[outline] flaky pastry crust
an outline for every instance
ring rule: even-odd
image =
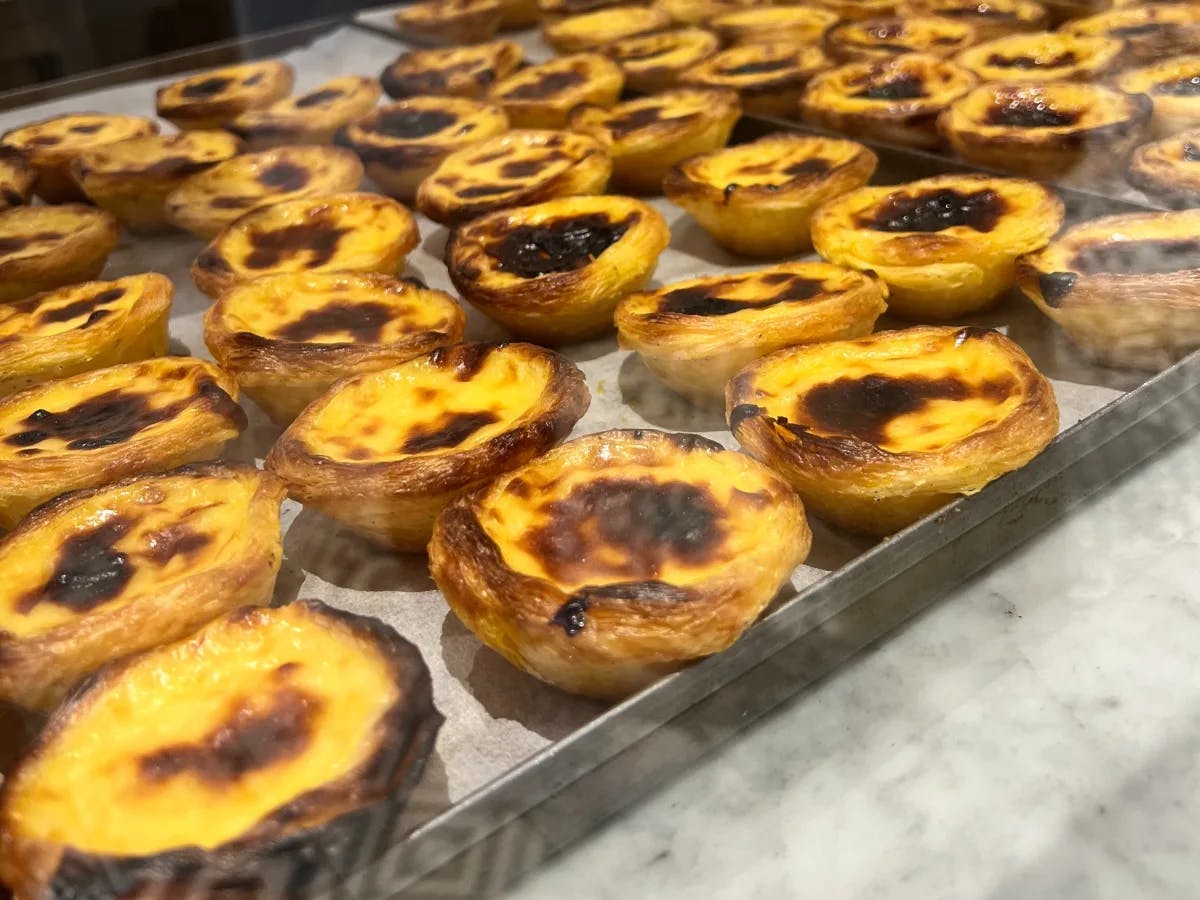
[[[1170,206],[1180,208],[1200,207],[1200,128],[1139,147],[1132,155],[1128,172],[1128,179],[1132,185]]]

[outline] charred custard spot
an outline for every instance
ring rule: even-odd
[[[749,309],[761,309],[787,302],[804,302],[818,296],[823,288],[820,280],[789,276],[785,287],[770,296],[754,300],[722,298],[719,292],[731,282],[675,289],[669,292],[663,297],[659,307],[659,312],[701,316],[722,316]]]
[[[622,137],[632,132],[664,121],[661,107],[651,106],[635,109],[609,119],[603,124],[617,137]]]
[[[1173,96],[1200,97],[1200,74],[1158,84],[1152,88],[1153,93]]]
[[[1161,31],[1166,31],[1171,30],[1171,25],[1164,23],[1144,23],[1146,24],[1118,27],[1112,29],[1107,33],[1112,37],[1125,39],[1146,36]]]
[[[1054,272],[1042,274],[1038,277],[1039,288],[1047,305],[1053,308],[1058,308],[1070,292],[1078,280],[1078,276],[1071,272]]]
[[[456,115],[438,110],[398,110],[382,114],[371,130],[385,136],[400,139],[412,139],[426,137],[444,130],[458,121]]]
[[[503,178],[516,180],[536,175],[544,167],[544,161],[540,159],[531,159],[527,160],[514,160],[501,165],[500,173]]]
[[[673,48],[669,46],[653,46],[649,47],[641,48],[636,47],[619,54],[615,57],[622,62],[640,62],[656,58],[664,55],[670,52]]]
[[[826,174],[832,168],[832,164],[827,160],[820,158],[810,158],[790,164],[782,172],[794,179],[810,176]]]
[[[1178,239],[1160,239],[1111,241],[1086,247],[1074,254],[1071,265],[1073,271],[1086,275],[1110,273],[1120,275],[1153,275],[1168,274],[1200,268],[1200,238],[1182,238]]]
[[[214,197],[209,203],[213,208],[224,209],[242,209],[247,208],[258,202],[260,199],[251,197],[228,195]]]
[[[287,162],[280,162],[269,167],[257,176],[260,183],[269,188],[288,192],[302,189],[308,183],[309,174],[303,167]]]
[[[570,70],[544,72],[530,82],[519,84],[504,92],[506,98],[518,100],[531,100],[550,97],[586,83],[586,77],[582,72],[572,69]]]
[[[859,378],[844,377],[815,387],[806,393],[801,401],[803,415],[822,431],[856,437],[878,445],[885,441],[887,426],[896,418],[921,411],[933,400],[965,400],[974,394],[969,385],[954,377],[933,379],[916,376],[896,378],[878,374],[872,374]]]
[[[182,96],[190,99],[211,97],[224,91],[234,82],[230,77],[212,77],[186,84],[181,91]]]
[[[459,446],[472,435],[487,426],[500,421],[498,416],[490,411],[444,413],[434,421],[409,428],[409,434],[402,447],[404,453],[417,454]]]
[[[343,92],[339,89],[331,88],[326,88],[304,95],[295,101],[295,107],[303,109],[310,108],[328,103],[342,96]]]
[[[71,126],[70,131],[74,133],[83,134],[96,134],[105,126],[101,123],[94,123],[92,124],[78,124]]]
[[[785,59],[765,60],[755,61],[721,69],[722,74],[730,76],[740,76],[762,74],[781,71],[792,65],[792,61]]]
[[[126,554],[115,549],[115,545],[130,529],[133,523],[116,515],[97,527],[65,539],[60,548],[55,570],[47,582],[18,601],[16,610],[26,615],[43,602],[50,602],[78,613],[85,613],[116,597],[132,577],[133,571]]]
[[[28,140],[26,143],[31,146],[52,146],[60,143],[62,138],[56,135],[36,135]]]
[[[1026,70],[1042,68],[1058,68],[1076,64],[1078,60],[1076,54],[1070,50],[1051,57],[1041,57],[1026,55],[1008,56],[1000,54],[991,54],[987,59],[987,64],[992,67],[1005,68],[1016,68]]]
[[[107,315],[107,311],[98,308],[114,302],[124,296],[125,292],[123,288],[114,288],[102,292],[91,297],[82,299],[58,308],[43,311],[39,318],[41,324],[46,324],[64,322],[86,314],[91,314],[85,325],[89,325],[103,316],[96,317],[98,312]]]
[[[461,188],[456,191],[458,197],[464,199],[479,199],[487,197],[492,197],[508,193],[512,189],[510,185],[504,184],[478,184],[476,185],[470,185]]]
[[[957,226],[966,226],[983,233],[992,231],[1007,208],[1002,197],[990,188],[967,193],[951,189],[941,189],[912,196],[897,194],[885,200],[872,210],[867,210],[857,218],[859,226],[876,231],[899,233],[919,232],[933,233]]]
[[[286,258],[307,252],[309,258],[308,265],[313,268],[326,265],[335,254],[341,237],[347,233],[349,229],[334,227],[322,221],[312,221],[267,231],[249,231],[248,236],[253,249],[246,256],[244,264],[249,269],[265,269],[277,266]]]
[[[252,87],[260,83],[263,77],[262,73],[256,73],[242,80],[243,86]]]
[[[284,340],[305,342],[322,335],[349,333],[355,343],[377,343],[381,338],[383,330],[391,318],[391,310],[386,304],[375,302],[352,303],[346,302],[332,302],[323,307],[307,311],[301,316],[277,329],[276,335]]]
[[[0,254],[13,253],[33,244],[47,242],[61,239],[65,236],[58,232],[51,232],[47,231],[28,235],[0,237]]]
[[[177,555],[192,556],[213,541],[211,536],[194,531],[185,524],[179,523],[148,535],[145,556],[160,566],[165,565]]]
[[[1042,100],[1031,98],[1016,98],[1007,103],[990,107],[986,117],[988,122],[993,125],[1023,128],[1068,127],[1077,124],[1081,116],[1079,112],[1068,110],[1059,110]]]
[[[24,195],[13,187],[4,186],[0,188],[0,197],[2,197],[5,205],[10,206],[17,206],[24,203]]]
[[[914,74],[905,74],[898,77],[879,84],[870,84],[861,90],[851,95],[855,98],[888,101],[912,99],[918,99],[927,96],[924,80],[921,76]]]
[[[593,606],[604,602],[623,601],[661,603],[683,602],[691,599],[691,594],[684,589],[661,581],[648,580],[600,585],[589,585],[579,589],[557,610],[549,623],[562,628],[568,637],[576,637],[587,625],[587,612]]]
[[[497,268],[524,278],[536,278],[547,274],[574,271],[589,264],[621,239],[637,219],[633,214],[617,222],[602,214],[596,213],[558,220],[542,225],[527,225],[514,228],[490,245],[487,252],[497,261]]]
[[[464,382],[471,380],[480,370],[493,350],[503,346],[483,343],[469,343],[447,348],[439,348],[432,353],[429,358],[432,365],[439,368],[453,368],[457,381]]]

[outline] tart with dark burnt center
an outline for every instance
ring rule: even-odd
[[[488,92],[489,99],[502,106],[513,126],[521,128],[537,128],[554,129],[565,127],[571,110],[582,103],[608,107],[616,102],[623,85],[623,76],[618,65],[599,53],[580,53],[557,58],[521,69],[494,85]]]
[[[798,44],[815,44],[820,42],[827,29],[839,22],[836,13],[818,6],[784,4],[776,6],[754,6],[723,13],[709,20],[708,27],[715,31],[726,44],[745,44],[778,41],[791,41]]]
[[[725,146],[742,110],[737,92],[725,89],[679,88],[617,104],[611,108],[587,106],[576,108],[570,116],[570,129],[594,138],[606,146],[613,160],[612,184],[616,189],[642,194],[661,193],[663,179],[672,166],[688,158]]]
[[[1179,54],[1200,52],[1200,19],[1196,6],[1187,4],[1156,3],[1118,8],[1066,23],[1061,29],[1067,33],[1085,36],[1101,36],[1124,40],[1127,45],[1127,57],[1130,62],[1145,64],[1157,63]]]
[[[498,0],[422,0],[401,7],[393,16],[394,27],[404,38],[421,43],[446,44],[472,44],[487,41],[494,36],[504,16],[502,3]]]
[[[944,58],[949,57],[974,44],[978,40],[972,24],[958,20],[933,16],[904,16],[844,22],[829,29],[824,38],[825,48],[834,59],[844,62],[870,62],[910,53],[921,53]]]
[[[970,71],[950,61],[923,54],[905,54],[881,62],[848,64],[819,75],[813,79],[804,95],[801,107],[804,120],[821,127],[851,135],[919,148],[936,148],[941,142],[936,125],[938,115],[950,104],[968,92],[977,82]]]
[[[25,160],[23,155],[14,148],[0,145],[0,212],[16,206],[21,206],[30,202],[36,177],[34,171]]]
[[[212,238],[226,226],[250,210],[290,200],[356,190],[363,176],[363,165],[352,152],[343,148],[313,145],[278,148],[239,156],[190,177],[168,195],[165,202],[166,218],[173,224],[206,239]]]
[[[277,424],[286,425],[341,378],[393,366],[461,340],[466,315],[450,295],[414,283],[377,274],[338,272],[317,273],[301,272],[262,277],[226,291],[205,315],[204,340],[216,360],[237,379],[239,385]]]
[[[960,496],[976,493],[994,479],[1029,462],[1057,435],[1059,418],[1052,386],[1017,345],[996,331],[972,327],[916,327],[853,340],[792,347],[753,362],[730,382],[726,392],[727,413],[734,436],[748,452],[780,473],[802,497],[810,513],[853,532],[882,536],[894,533]]]
[[[955,61],[972,71],[984,82],[997,82],[1042,84],[1059,81],[1096,81],[1118,65],[1124,50],[1124,42],[1112,38],[1071,35],[1064,32],[1041,32],[1012,35],[991,40],[968,49],[959,54]]]
[[[83,113],[56,117],[13,129],[0,136],[0,144],[18,151],[35,174],[34,192],[48,203],[62,203],[86,200],[85,196],[71,174],[70,165],[82,152],[133,138],[155,134],[159,128],[156,123],[144,117]]]
[[[386,192],[408,202],[413,200],[421,183],[453,152],[473,146],[508,130],[508,117],[498,105],[462,97],[423,96],[414,97],[384,106],[347,127],[338,138],[339,142],[353,150],[363,162],[366,175]]]
[[[878,275],[889,287],[889,312],[920,321],[943,321],[976,312],[996,304],[1014,285],[1016,257],[1045,246],[1061,225],[1065,207],[1055,194],[1036,182],[1008,178],[965,174],[937,176],[898,186],[866,187],[828,202],[812,217],[813,243],[819,254],[829,261]]]
[[[1177,208],[1200,207],[1200,128],[1139,147],[1132,156],[1127,176],[1131,184],[1168,205]]]
[[[212,298],[236,284],[268,275],[295,272],[355,271],[394,274],[403,267],[406,255],[420,242],[416,220],[406,207],[391,198],[369,193],[344,193],[294,200],[254,210],[236,220],[215,237],[194,262],[190,272],[197,286]]]
[[[7,574],[0,588],[0,649],[6,664],[0,668],[0,698],[29,709],[48,710],[61,701],[71,687],[106,663],[187,636],[219,615],[246,604],[269,602],[282,556],[279,511],[286,492],[279,478],[251,467],[212,463],[185,467],[164,475],[141,476],[111,485],[68,493],[38,508],[0,543],[0,565]]]
[[[744,110],[749,114],[795,119],[797,104],[810,78],[830,64],[819,47],[783,41],[736,46],[716,54],[695,66],[680,79],[681,85],[701,87],[733,89],[740,94]]]
[[[697,156],[674,167],[663,180],[663,190],[670,201],[689,212],[717,243],[736,254],[758,258],[780,258],[805,252],[811,248],[809,221],[814,210],[827,199],[865,185],[878,165],[876,155],[861,145],[847,140],[778,132],[748,143]]]
[[[348,377],[305,409],[284,433],[268,455],[267,466],[284,478],[292,497],[378,541],[408,551],[424,550],[440,509],[458,495],[540,455],[561,441],[588,408],[590,398],[583,375],[566,357],[532,344],[462,344],[442,349],[391,368]]]
[[[1167,137],[1192,128],[1200,127],[1200,54],[1193,54],[1122,72],[1115,79],[1116,86],[1127,93],[1141,93],[1149,96],[1153,105],[1152,127],[1156,137]],[[1193,8],[1200,23],[1200,6]]]
[[[0,794],[0,875],[23,897],[69,896],[86,890],[109,896],[166,896],[172,892],[211,897],[236,891],[248,897],[284,896],[302,882],[313,890],[337,892],[357,859],[374,859],[393,839],[408,792],[418,781],[442,719],[432,704],[429,674],[417,650],[382,622],[303,600],[277,608],[243,607],[216,619],[192,636],[106,666],[58,708]]]
[[[719,50],[720,42],[715,34],[700,28],[687,27],[652,33],[614,42],[599,50],[620,65],[627,88],[645,93],[666,90],[676,86],[684,73]]]
[[[418,96],[458,96],[470,98],[481,98],[491,85],[509,75],[521,65],[523,56],[520,46],[512,41],[500,40],[487,43],[451,48],[436,48],[411,50],[401,55],[381,73],[380,81],[385,92],[394,99]]]
[[[245,414],[236,403],[237,389],[235,381],[211,363],[187,357],[161,357],[105,368],[38,385],[0,399],[0,527],[10,528],[34,506],[67,490],[95,486],[140,473],[162,471],[189,462],[212,458],[247,426]]]
[[[886,310],[887,287],[877,277],[823,262],[797,262],[743,273],[704,277],[671,284],[657,290],[629,295],[620,302],[615,317],[621,348],[637,351],[648,368],[672,389],[699,403],[722,398],[725,384],[750,361],[785,347],[869,335],[878,316]]]
[[[497,210],[527,205],[559,197],[602,193],[607,185],[612,169],[612,160],[604,146],[589,137],[573,133],[538,130],[514,130],[452,154],[419,187],[417,202],[420,211],[435,221],[445,224],[457,224]]]
[[[542,30],[543,39],[558,53],[574,53],[600,49],[613,42],[666,29],[672,21],[669,15],[661,9],[653,6],[621,5],[570,16],[548,24]]]
[[[169,278],[152,273],[130,276],[113,281],[88,282],[65,287],[0,306],[0,397],[45,382],[100,368],[165,354],[168,341],[168,321],[174,290]]]
[[[1019,283],[1025,294],[1091,356],[1106,365],[1156,370],[1166,366],[1200,347],[1200,209],[1175,212],[1127,214],[1092,220],[1070,228],[1040,252],[1021,259],[1019,266]]]
[[[249,150],[260,150],[289,145],[330,144],[339,129],[365,115],[375,106],[383,91],[377,79],[360,76],[346,76],[336,78],[305,93],[279,100],[269,106],[242,113],[228,125],[229,130],[245,141]]]
[[[623,296],[644,286],[671,238],[665,221],[655,209],[637,199],[615,196],[588,196],[553,200],[537,205],[493,213],[459,227],[452,236],[445,255],[452,282],[464,298],[514,334],[543,343],[562,344],[594,337],[612,329],[614,307]]]
[[[184,130],[221,128],[247,110],[265,107],[290,94],[294,81],[294,69],[283,61],[267,60],[209,70],[180,80],[159,89],[156,94],[156,108],[158,115]]]
[[[1033,0],[909,0],[901,7],[900,14],[922,16],[937,16],[967,23],[973,26],[979,41],[988,41],[1015,33],[1032,32],[1046,28],[1050,24],[1048,12],[1044,4]]]
[[[95,278],[104,267],[109,255],[118,243],[119,231],[116,220],[109,213],[81,204],[66,204],[57,206],[21,206],[0,212],[0,301],[14,300],[57,287]]]

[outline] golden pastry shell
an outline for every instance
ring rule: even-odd
[[[818,5],[781,4],[765,6],[753,6],[723,13],[710,19],[707,24],[726,44],[743,44],[790,40],[800,44],[819,43],[826,31],[838,22],[837,14]]]
[[[254,151],[289,145],[331,143],[339,128],[369,113],[381,96],[382,88],[376,79],[363,76],[346,76],[334,79],[303,94],[279,100],[269,106],[245,112],[229,123],[228,129],[244,141],[248,150]]]
[[[491,87],[487,97],[502,106],[514,128],[565,128],[571,109],[581,104],[610,106],[615,103],[623,87],[624,77],[619,66],[607,57],[594,51],[563,56],[519,70]]]
[[[1131,158],[1128,174],[1129,181],[1135,187],[1173,207],[1181,208],[1200,207],[1200,128],[1138,147]]]
[[[445,44],[472,44],[488,41],[499,28],[503,15],[501,3],[496,0],[423,0],[403,7],[392,16],[395,28],[406,39],[424,43]]]
[[[22,154],[14,148],[0,145],[0,212],[13,207],[26,205],[31,198],[36,177],[34,171],[25,160]]]
[[[523,52],[519,44],[509,40],[499,40],[493,42],[459,47],[418,49],[403,53],[381,73],[380,80],[384,91],[393,99],[430,95],[481,98],[493,83],[506,77],[518,68],[523,60]]]
[[[84,204],[63,204],[55,206],[21,206],[0,212],[0,302],[18,299],[63,285],[93,279],[100,273],[120,237],[116,219],[108,213]]]
[[[652,6],[623,5],[609,7],[564,18],[545,25],[542,30],[543,39],[557,52],[563,54],[597,50],[613,42],[662,30],[670,26],[671,18],[665,11]]]
[[[1114,78],[1115,86],[1129,93],[1146,93],[1153,103],[1153,127],[1155,137],[1167,137],[1187,129],[1200,127],[1200,53],[1177,57],[1141,68],[1123,71]],[[1177,95],[1163,89],[1159,86],[1179,84],[1183,92]],[[1200,5],[1196,9],[1198,28],[1200,28]]]

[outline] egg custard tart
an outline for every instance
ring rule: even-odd
[[[0,542],[0,563],[6,575],[0,594],[0,698],[29,709],[45,710],[54,707],[74,685],[107,662],[187,636],[216,617],[242,605],[269,602],[281,560],[280,505],[287,491],[278,477],[251,467],[212,463],[184,467],[163,475],[140,476],[102,487],[71,492],[41,506]]]
[[[0,145],[0,211],[29,203],[36,177],[34,171],[25,160],[23,155],[13,148]]]
[[[163,355],[168,345],[168,321],[174,290],[169,278],[151,272],[110,281],[88,282],[65,287],[0,306],[0,397],[34,385],[108,366]]]
[[[722,397],[725,385],[745,364],[784,347],[869,335],[878,316],[886,310],[887,287],[877,277],[823,262],[795,262],[742,273],[698,278],[671,284],[655,291],[633,294],[620,301],[615,317],[621,348],[636,351],[649,369],[675,391],[701,404]]]
[[[354,153],[344,148],[311,145],[287,147],[240,155],[189,178],[167,196],[165,203],[166,218],[172,223],[205,239],[211,239],[226,226],[249,210],[290,200],[356,190],[363,176],[362,164]]]
[[[925,326],[880,333],[855,340],[791,347],[751,363],[729,383],[726,392],[727,413],[734,436],[750,454],[773,468],[791,484],[812,514],[852,532],[878,536],[892,534],[962,495],[974,494],[1000,475],[1026,464],[1057,435],[1059,418],[1052,386],[1014,342],[990,329]]]
[[[492,42],[451,48],[415,49],[402,54],[381,73],[380,81],[384,91],[393,99],[430,95],[481,98],[492,84],[508,76],[522,64],[523,54],[520,45],[507,39]]]
[[[1088,36],[1103,36],[1126,41],[1128,61],[1137,64],[1153,64],[1179,54],[1200,52],[1200,16],[1195,5],[1184,4],[1154,3],[1145,5],[1122,7],[1066,23],[1062,28],[1066,33]]]
[[[214,620],[192,636],[106,666],[58,708],[0,793],[0,875],[21,897],[291,897],[299,890],[336,893],[358,861],[374,858],[395,836],[399,813],[421,774],[442,720],[432,703],[429,674],[416,648],[383,623],[303,599],[278,608],[243,607]]]
[[[244,112],[268,106],[291,93],[295,72],[289,64],[276,60],[266,60],[224,67],[201,72],[164,86],[156,92],[156,110],[158,115],[184,130],[221,128]]]
[[[32,387],[0,399],[0,528],[10,528],[31,509],[46,500],[68,490],[91,487],[141,473],[163,471],[185,463],[212,458],[247,426],[246,416],[236,402],[237,388],[233,379],[211,363],[188,357],[160,357],[103,368]]]
[[[655,6],[667,12],[673,22],[682,25],[704,25],[717,16],[739,9],[754,6],[768,5],[769,0],[655,0]]]
[[[1132,156],[1128,173],[1129,183],[1169,206],[1179,208],[1200,207],[1200,128],[1139,147]]]
[[[1152,370],[1162,368],[1200,347],[1200,210],[1127,214],[1091,220],[1068,229],[1042,251],[1022,258],[1018,270],[1020,288],[1047,316],[1059,324],[1073,341],[1102,364]]]
[[[941,142],[936,125],[938,115],[951,103],[966,94],[978,82],[970,71],[955,63],[925,54],[906,54],[875,63],[850,63],[819,75],[810,82],[801,104],[804,119],[814,125],[855,136],[907,146],[929,149],[938,147]]]
[[[825,36],[825,47],[833,58],[844,62],[875,61],[909,53],[921,53],[939,57],[949,57],[975,43],[977,39],[974,27],[968,23],[958,20],[933,16],[904,16],[845,22],[830,29]]]
[[[828,202],[813,215],[812,236],[815,249],[828,261],[877,274],[889,287],[888,311],[912,320],[941,321],[977,312],[993,305],[1014,286],[1016,257],[1045,246],[1061,225],[1065,207],[1055,194],[1036,182],[983,175],[939,175],[899,186],[866,187]]]
[[[344,380],[305,409],[271,449],[266,465],[284,479],[293,498],[380,542],[407,551],[424,551],[438,513],[454,497],[542,454],[561,441],[587,409],[590,397],[583,374],[563,355],[529,344],[458,344],[384,370],[356,375]]]
[[[488,93],[488,98],[502,106],[514,127],[556,129],[566,127],[570,111],[583,103],[609,107],[616,101],[623,87],[623,76],[618,65],[599,53],[580,53],[561,57],[521,69],[493,86]]]
[[[751,142],[697,156],[674,167],[663,180],[663,190],[670,201],[690,213],[717,243],[734,253],[755,258],[780,258],[806,252],[811,248],[809,222],[813,211],[826,200],[865,185],[878,165],[876,155],[860,144],[842,139],[778,132]]]
[[[825,55],[817,46],[801,45],[786,41],[735,46],[720,52],[696,65],[680,79],[681,86],[689,86],[734,89],[741,95],[742,105],[747,114],[795,119],[798,102],[806,84],[812,76],[830,65]]]
[[[421,0],[402,7],[392,16],[395,27],[404,38],[417,42],[440,44],[470,44],[488,41],[497,31],[503,17],[501,0]]]
[[[447,246],[446,259],[451,279],[461,296],[517,336],[549,344],[561,344],[588,339],[612,329],[614,309],[621,297],[644,286],[671,238],[666,223],[656,209],[638,200],[617,196],[588,196],[557,199],[540,204],[494,213],[458,227]]]
[[[214,130],[195,130],[166,135],[153,135],[131,139],[83,152],[71,164],[72,176],[92,202],[113,214],[123,226],[137,232],[151,232],[170,228],[165,209],[166,197],[187,179],[235,156],[241,149],[239,140],[227,132]]]
[[[346,76],[334,79],[306,93],[279,100],[267,107],[245,112],[228,124],[229,130],[245,141],[249,150],[261,150],[279,146],[309,144],[329,144],[340,128],[370,112],[380,98],[382,90],[377,79],[361,76]]]
[[[7,131],[0,138],[0,144],[17,150],[35,173],[34,192],[48,203],[67,203],[86,199],[70,172],[70,164],[83,151],[138,137],[155,134],[159,127],[151,119],[135,116],[84,113],[55,117]]]
[[[456,616],[483,642],[520,669],[567,692],[605,699],[619,699],[696,660],[727,648],[757,619],[808,554],[812,540],[801,502],[782,480],[760,464],[701,436],[643,430],[608,431],[582,437],[450,504],[438,519],[430,546],[430,570]]]
[[[723,13],[710,19],[707,24],[727,44],[746,44],[785,41],[790,41],[799,44],[814,44],[820,42],[826,30],[839,21],[836,13],[818,6],[784,4],[776,6],[755,6]]]
[[[543,26],[542,37],[557,53],[573,53],[601,49],[604,45],[623,39],[642,35],[665,29],[671,25],[672,20],[666,12],[654,6],[620,5],[571,16]]]
[[[239,385],[277,424],[286,425],[342,377],[393,366],[461,340],[466,320],[463,310],[450,295],[407,281],[376,274],[337,272],[297,272],[263,277],[226,291],[205,315],[204,336],[206,345],[222,367],[236,378]]]
[[[0,301],[14,300],[57,287],[95,278],[104,267],[109,255],[119,242],[119,230],[116,220],[108,213],[83,204],[65,204],[56,206],[21,206],[0,212]]]
[[[1115,80],[1116,86],[1127,93],[1143,93],[1149,96],[1153,105],[1152,127],[1156,137],[1168,137],[1184,130],[1200,127],[1200,53],[1172,59],[1141,68],[1124,71]],[[1195,13],[1200,23],[1200,7],[1195,7]]]
[[[610,108],[583,106],[573,111],[570,120],[571,130],[592,136],[606,146],[613,160],[612,184],[615,189],[642,194],[661,194],[663,179],[672,166],[693,156],[724,147],[741,113],[739,94],[727,89],[680,88],[620,103]]]
[[[612,172],[612,160],[604,146],[585,135],[566,132],[517,129],[452,154],[420,186],[416,202],[420,211],[433,220],[448,225],[461,223],[493,211],[531,204],[554,198],[602,193]]]
[[[406,207],[391,198],[369,193],[341,193],[294,200],[251,211],[224,229],[195,260],[190,270],[194,281],[201,290],[214,298],[235,284],[268,275],[289,272],[351,271],[395,274],[404,264],[405,257],[420,241],[415,219]]]
[[[987,41],[1016,33],[1037,31],[1046,28],[1050,23],[1048,11],[1043,3],[1032,0],[909,0],[899,9],[902,14],[920,16],[936,16],[964,22],[973,25],[978,40]]]
[[[984,82],[1030,83],[1039,84],[1058,81],[1092,81],[1101,78],[1118,64],[1124,50],[1124,43],[1114,38],[1073,35],[1062,32],[1041,32],[1012,35],[991,40],[966,50],[957,56],[956,61],[972,71]]]
[[[434,172],[444,159],[455,151],[472,146],[508,130],[508,117],[498,105],[468,98],[437,96],[417,96],[383,106],[349,126],[339,135],[338,142],[353,150],[363,162],[366,175],[385,192],[411,203],[422,181]]]
[[[681,76],[695,65],[716,53],[720,47],[720,41],[715,34],[700,28],[685,27],[629,38],[611,43],[599,50],[620,66],[628,89],[645,93],[666,90],[676,86]]]
[[[899,14],[902,0],[820,0],[820,6],[829,9],[838,15],[840,21],[863,21],[871,19],[895,16]]]

